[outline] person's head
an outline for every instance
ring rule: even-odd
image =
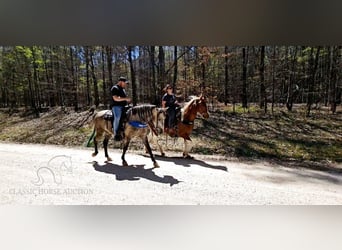
[[[125,88],[127,85],[128,83],[129,85],[129,81],[126,81],[128,80],[124,77],[121,77],[118,79],[118,83],[121,87]]]
[[[169,84],[168,83],[164,89],[165,92],[169,94],[173,93],[173,89],[172,85]]]

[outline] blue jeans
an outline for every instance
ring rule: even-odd
[[[114,106],[113,105],[112,110],[114,116],[113,127],[113,131],[116,136],[118,133],[119,125],[122,112],[124,108],[123,106]]]
[[[176,125],[175,122],[176,112],[175,107],[170,107],[167,109],[168,117],[168,128],[172,128]]]

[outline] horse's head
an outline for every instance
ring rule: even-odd
[[[201,94],[202,95],[198,98],[197,98],[195,102],[196,102],[197,112],[202,115],[205,119],[209,118],[209,115],[206,103],[206,97]]]
[[[167,110],[167,108],[156,108],[154,114],[153,112],[154,120],[154,124],[158,134],[161,134],[163,132],[165,119]]]

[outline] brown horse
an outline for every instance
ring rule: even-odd
[[[125,154],[128,148],[130,142],[132,138],[137,137],[141,138],[154,164],[154,167],[159,167],[159,166],[154,157],[152,151],[148,142],[147,136],[150,130],[157,135],[163,130],[166,109],[162,109],[158,108],[154,105],[142,105],[133,107],[127,111],[127,116],[124,127],[123,152],[121,157],[123,166],[128,166],[128,165],[125,159]],[[108,141],[113,135],[112,120],[105,120],[105,114],[111,111],[108,110],[104,110],[99,112],[95,115],[93,120],[94,126],[93,133],[89,141],[94,137],[93,142],[94,140],[95,151],[92,155],[94,158],[98,153],[98,141],[104,136],[103,144],[105,155],[108,161],[112,161],[112,159],[108,154]]]
[[[171,135],[167,132],[170,136],[175,137],[175,136],[180,137],[184,139],[184,143],[183,158],[193,158],[189,154],[192,147],[191,143],[188,143],[191,141],[190,136],[194,127],[194,121],[196,118],[197,114],[202,115],[206,120],[209,116],[206,103],[206,98],[202,95],[198,97],[195,97],[182,108],[181,112],[182,114],[181,119],[177,121],[176,135]],[[157,139],[154,137],[152,138],[159,148],[160,152],[164,156],[165,154],[162,148],[159,144]]]

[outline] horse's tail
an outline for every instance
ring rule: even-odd
[[[91,117],[91,121],[90,119],[89,125],[92,126],[94,125],[94,121],[96,116],[98,112],[94,107],[92,107],[87,111],[89,111],[88,113],[88,117]]]
[[[90,115],[95,114],[97,113],[96,108],[96,106],[95,105],[91,106],[88,110],[88,111]]]
[[[95,133],[95,126],[91,135],[88,140],[87,145],[86,143],[86,147],[90,147],[91,141],[93,140]]]
[[[89,116],[92,116],[92,118],[89,124],[90,126],[94,126],[93,132],[92,133],[88,140],[87,145],[86,143],[86,147],[90,147],[91,141],[93,140],[95,133],[95,123],[94,121],[97,113],[98,113],[95,106],[92,106],[88,111]]]

